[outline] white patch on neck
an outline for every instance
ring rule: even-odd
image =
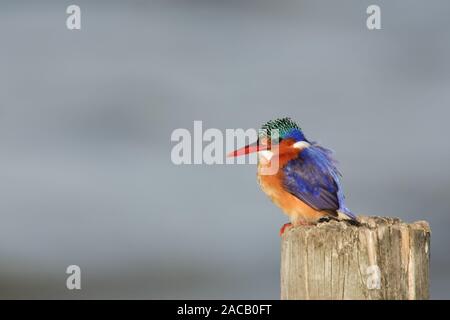
[[[259,155],[263,157],[268,161],[270,161],[274,154],[272,154],[274,153],[268,150],[261,150],[263,151],[259,151]]]
[[[304,141],[301,141],[297,142],[292,145],[293,147],[301,150],[306,148],[310,147],[310,144],[308,142]]]

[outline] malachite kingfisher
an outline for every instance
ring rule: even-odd
[[[272,120],[263,125],[260,131],[258,139],[255,143],[227,154],[234,157],[258,151],[258,165],[257,178],[262,189],[277,206],[289,217],[290,223],[286,223],[280,230],[281,236],[287,228],[303,225],[313,225],[319,222],[331,220],[346,220],[353,224],[358,225],[356,217],[345,205],[343,192],[340,180],[341,175],[336,166],[336,162],[332,155],[332,151],[321,146],[317,143],[307,139],[299,126],[290,118],[283,118]],[[272,174],[264,173],[276,158],[277,162],[277,171]]]

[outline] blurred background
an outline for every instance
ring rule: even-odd
[[[78,1],[0,1],[0,298],[186,298],[279,299],[280,226],[288,220],[257,187],[255,165],[174,165],[171,161],[171,132],[180,127],[192,131],[194,120],[202,120],[204,128],[257,128],[269,119],[286,116],[296,119],[309,137],[336,151],[342,173],[348,206],[358,214],[395,216],[407,221],[428,220],[432,229],[431,298],[450,298],[450,236],[448,230],[450,219],[450,143],[448,137],[450,94],[450,3],[446,1],[394,1],[242,0]],[[66,267],[72,264],[81,266],[82,290],[66,290]],[[366,27],[366,9],[371,3],[380,5],[382,30],[369,31]],[[73,3],[81,7],[81,31],[68,31],[66,8]]]

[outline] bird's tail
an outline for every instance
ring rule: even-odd
[[[357,219],[355,215],[345,206],[341,206],[338,211],[338,216],[340,212],[340,214],[346,216],[348,220],[348,218],[355,220]]]

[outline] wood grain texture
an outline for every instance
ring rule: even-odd
[[[331,299],[335,300],[350,299],[364,300],[395,299],[429,299],[430,226],[426,221],[420,221],[410,224],[405,223],[396,218],[368,217],[358,217],[362,226],[352,226],[345,222],[330,221],[313,226],[302,226],[287,230],[282,237],[281,256],[281,299]]]

